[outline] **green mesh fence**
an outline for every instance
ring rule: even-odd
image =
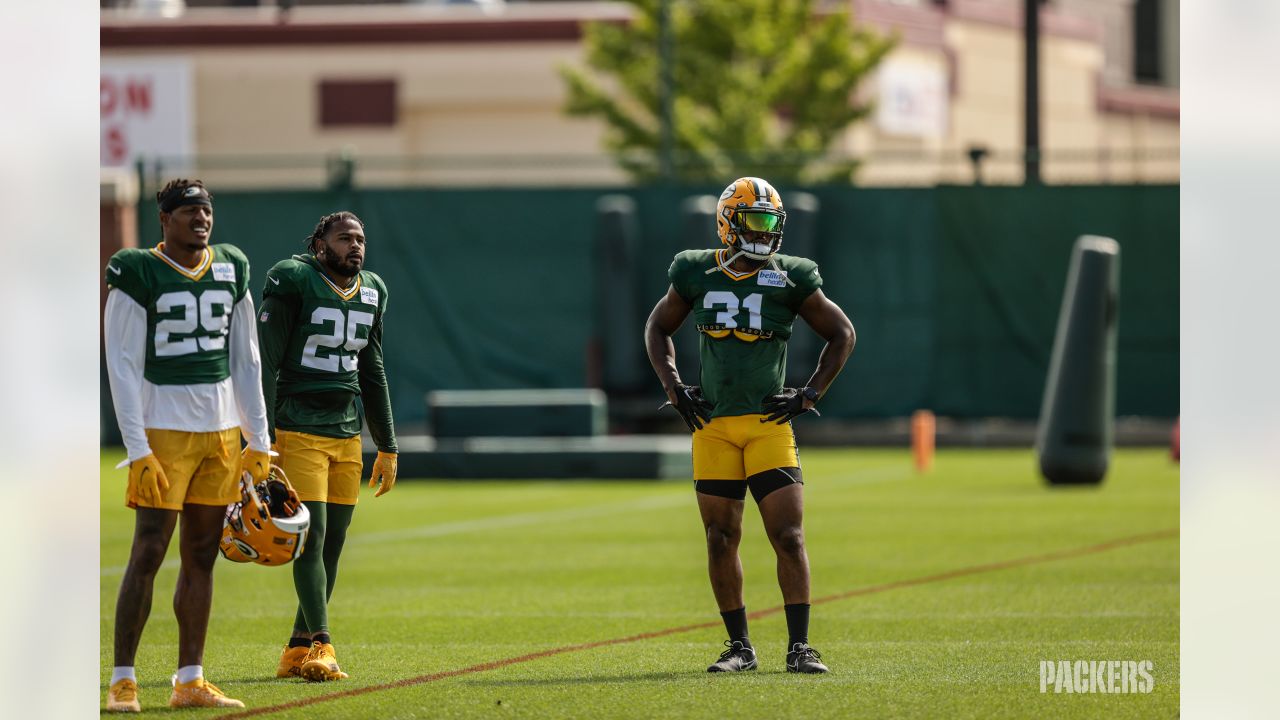
[[[858,348],[823,405],[823,412],[838,417],[899,417],[923,406],[951,416],[1037,416],[1072,242],[1083,233],[1114,236],[1122,246],[1117,412],[1122,415],[1172,416],[1178,414],[1178,186],[1047,187],[944,187],[915,189],[805,188],[820,200],[816,245],[827,294],[848,312],[858,331]],[[689,194],[719,192],[719,188],[633,189],[642,240],[630,286],[609,290],[638,298],[629,317],[613,316],[595,290],[595,200],[617,189],[396,190],[223,192],[216,189],[216,241],[237,244],[250,258],[257,297],[266,268],[297,251],[321,214],[349,208],[365,219],[369,246],[367,267],[383,276],[391,290],[384,347],[397,417],[410,423],[424,418],[424,392],[438,389],[579,387],[588,381],[589,347],[597,318],[631,326],[638,335],[648,311],[666,288],[666,268],[681,245],[680,201]],[[142,203],[139,225],[144,246],[159,241],[154,204]],[[655,402],[661,394],[655,379],[650,384]]]

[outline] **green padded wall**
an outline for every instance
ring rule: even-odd
[[[858,344],[849,365],[823,403],[824,416],[865,417],[903,416],[923,406],[945,415],[1035,417],[1039,407],[1071,245],[1080,234],[1114,236],[1124,248],[1117,368],[1117,414],[1178,415],[1178,186],[1047,186],[890,189],[808,187],[818,202],[813,241],[828,295],[846,309],[858,330]],[[326,191],[220,191],[215,186],[216,240],[240,245],[253,265],[251,284],[259,298],[263,273],[273,262],[298,250],[321,214],[350,208],[367,222],[368,267],[384,276],[390,289],[385,345],[396,416],[410,422],[424,419],[423,395],[436,389],[581,387],[587,383],[587,359],[600,297],[593,265],[599,197],[620,192],[634,199],[640,238],[632,257],[639,302],[615,321],[641,334],[644,317],[667,287],[666,272],[673,254],[691,242],[680,209],[686,196],[719,193],[720,187],[660,188],[421,189]],[[638,387],[660,404],[661,392],[644,359],[634,357]],[[154,203],[141,203],[140,228],[145,245],[159,240]],[[686,376],[696,376],[697,367],[681,367]],[[705,247],[719,242],[709,233]]]
[[[607,435],[607,397],[600,389],[577,388],[569,389],[483,390],[440,390],[427,393],[426,402],[431,423],[430,434],[437,438],[501,437],[580,437]]]

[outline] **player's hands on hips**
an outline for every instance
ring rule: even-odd
[[[381,484],[374,496],[378,497],[390,491],[394,486],[396,480],[398,461],[398,454],[378,451],[372,470],[368,485],[369,489],[379,485],[381,479]]]
[[[131,462],[129,466],[128,484],[126,491],[126,505],[130,507],[136,507],[139,501],[145,502],[150,506],[155,507],[159,505],[164,491],[169,490],[170,484],[157,457],[152,453]]]
[[[241,463],[241,473],[248,472],[255,485],[268,477],[270,470],[271,460],[268,452],[254,450],[246,447],[242,454]]]
[[[814,405],[814,401],[807,398],[802,394],[803,388],[783,388],[782,393],[767,397],[761,405],[766,417],[761,419],[761,423],[773,421],[779,424],[785,424],[800,415],[810,412],[820,416]]]
[[[667,391],[669,400],[663,407],[670,405],[678,412],[689,428],[691,432],[701,429],[711,419],[710,415],[713,405],[705,399],[699,386],[693,386],[677,383]]]

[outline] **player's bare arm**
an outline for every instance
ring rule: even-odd
[[[682,324],[690,312],[691,306],[675,291],[674,287],[669,287],[667,293],[657,302],[646,323],[644,334],[647,355],[664,388],[669,400],[675,405],[678,400],[675,389],[681,381],[676,365],[674,345],[671,338]]]
[[[820,289],[813,292],[802,304],[798,313],[813,330],[827,342],[820,354],[816,368],[806,385],[816,389],[820,398],[843,368],[856,343],[856,334],[851,322],[841,308],[833,302]],[[805,398],[805,409],[814,407],[814,401]]]
[[[661,381],[668,398],[668,402],[678,413],[692,432],[702,429],[705,423],[710,421],[713,405],[707,401],[699,387],[686,385],[681,382],[675,362],[674,346],[671,337],[691,311],[690,307],[671,285],[666,296],[660,299],[646,324],[645,335],[646,349],[651,362]]]

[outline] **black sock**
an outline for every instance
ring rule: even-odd
[[[290,637],[288,644],[289,648],[301,647],[305,648],[309,648],[312,642],[309,638],[303,637]]]
[[[750,648],[752,647],[748,637],[747,622],[745,607],[734,610],[720,613],[731,641],[738,641],[742,643],[744,647]]]
[[[810,611],[810,603],[803,604],[786,604],[784,608],[789,635],[788,651],[797,643],[808,644],[808,630]]]
[[[325,632],[321,632],[319,633],[315,633],[312,637],[312,642],[319,642],[325,644],[333,644],[329,633]]]

